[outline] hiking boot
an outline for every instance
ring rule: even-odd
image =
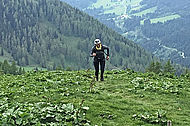
[[[101,81],[104,81],[104,78],[102,76]]]

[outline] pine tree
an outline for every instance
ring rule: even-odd
[[[162,66],[160,62],[156,61],[157,62],[151,62],[150,66],[147,68],[147,72],[153,72],[157,74],[161,73],[162,71]]]
[[[21,75],[22,73],[22,69],[23,68],[19,67],[18,74]]]
[[[2,69],[5,74],[11,73],[10,72],[10,66],[7,60],[4,60],[3,64],[2,65]]]
[[[15,61],[13,61],[10,67],[10,69],[9,73],[12,74],[16,75],[18,70],[17,66],[16,65]]]
[[[4,63],[0,62],[0,74],[4,73],[3,72],[2,67],[2,64]]]
[[[157,61],[155,64],[155,68],[154,72],[157,74],[161,73],[162,72],[161,68],[162,69],[161,63]]]
[[[22,74],[25,74],[26,72],[24,68],[22,70]]]
[[[4,51],[2,47],[1,50],[1,56],[4,56]]]
[[[153,72],[155,68],[155,63],[153,62],[152,61],[146,70],[148,72]]]
[[[163,69],[164,73],[169,73],[174,74],[175,72],[175,70],[173,66],[172,65],[170,60],[168,60],[164,66],[164,71]]]

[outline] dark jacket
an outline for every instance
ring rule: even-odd
[[[92,47],[91,53],[91,57],[93,53],[96,53],[96,56],[94,57],[94,61],[101,60],[105,60],[105,55],[104,55],[105,53],[108,57],[109,55],[109,48],[107,46],[103,45],[102,45],[101,49],[97,49],[95,45]],[[105,48],[107,50],[107,54],[104,52]]]

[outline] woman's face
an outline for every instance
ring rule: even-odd
[[[95,45],[99,48],[100,46],[100,44]]]

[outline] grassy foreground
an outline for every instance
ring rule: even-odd
[[[151,73],[139,73],[129,70],[124,71],[105,71],[105,82],[95,82],[93,78],[93,71],[59,71],[27,72],[26,74],[17,76],[9,75],[0,75],[0,125],[55,125],[82,125],[115,126],[150,126],[154,125],[157,126],[166,125],[167,122],[171,121],[172,125],[177,126],[188,126],[190,123],[190,80],[184,76],[179,78],[171,75],[166,76],[158,75]]]

